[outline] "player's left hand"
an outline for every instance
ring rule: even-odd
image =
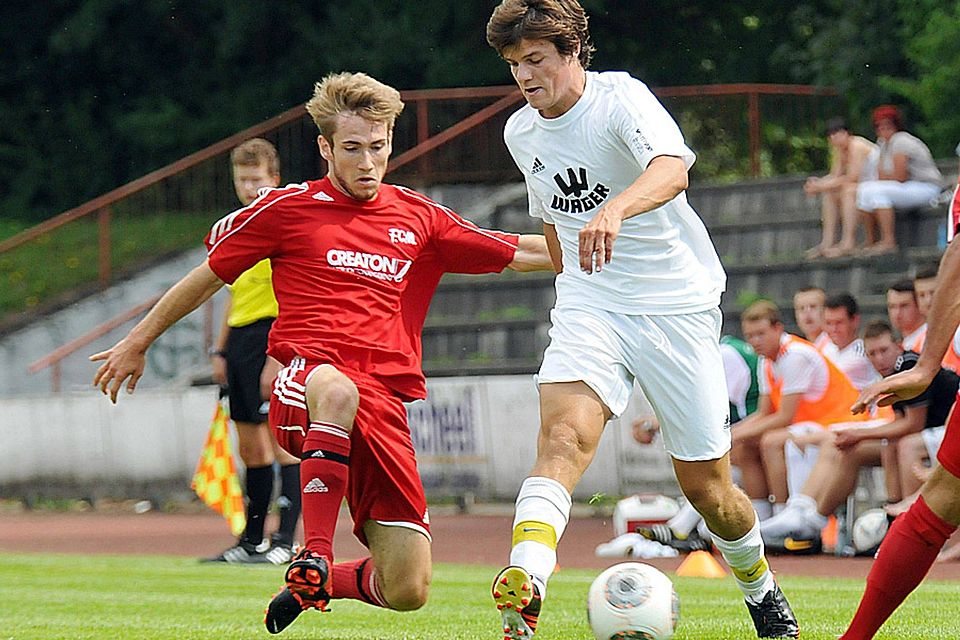
[[[125,338],[109,349],[89,356],[90,361],[104,361],[95,374],[92,386],[99,387],[103,395],[109,395],[112,403],[116,404],[118,392],[125,381],[129,378],[126,387],[127,393],[133,393],[137,383],[143,374],[145,366],[145,350],[134,345]]]
[[[579,233],[578,241],[579,247],[579,260],[581,269],[588,274],[593,273],[595,267],[597,272],[601,272],[604,264],[609,263],[612,259],[613,247],[620,230],[622,222],[622,216],[610,207],[604,206],[584,227]]]

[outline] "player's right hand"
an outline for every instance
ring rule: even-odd
[[[145,350],[135,346],[125,338],[108,350],[94,354],[89,357],[90,361],[104,361],[98,369],[93,380],[93,386],[98,387],[104,395],[109,395],[112,403],[116,404],[118,392],[125,381],[129,378],[126,387],[127,393],[133,393],[137,383],[143,374],[145,366]]]
[[[913,398],[921,394],[929,385],[933,377],[915,367],[913,368],[890,376],[874,383],[863,389],[857,400],[851,408],[851,413],[858,414],[867,411],[872,405],[887,406],[899,401]]]

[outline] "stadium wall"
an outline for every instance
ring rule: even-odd
[[[216,405],[216,387],[196,387],[184,391],[143,390],[132,396],[123,395],[115,407],[94,391],[46,396],[22,396],[4,400],[0,439],[9,453],[0,469],[0,495],[11,498],[54,496],[168,499],[174,493],[189,492],[189,484]],[[538,397],[531,375],[431,379],[428,383],[430,399],[408,405],[411,428],[428,497],[435,500],[467,496],[481,500],[511,500],[534,462],[538,421]],[[593,498],[612,499],[640,490],[678,495],[669,460],[661,446],[642,447],[632,441],[629,424],[633,416],[645,411],[641,401],[633,401],[623,417],[610,423],[602,439],[597,456],[574,495],[582,501]]]

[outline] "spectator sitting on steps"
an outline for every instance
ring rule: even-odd
[[[808,196],[821,195],[822,241],[804,253],[807,259],[822,257],[837,257],[853,253],[856,243],[856,234],[859,218],[856,202],[857,187],[861,180],[867,179],[868,158],[877,149],[876,145],[863,137],[851,134],[843,118],[835,117],[827,121],[826,132],[831,149],[830,173],[822,177],[812,176],[805,181],[804,190]],[[836,242],[838,219],[841,227],[840,241]]]
[[[942,177],[927,146],[915,136],[903,130],[902,118],[899,109],[892,105],[881,105],[874,110],[872,119],[878,138],[877,179],[862,181],[857,190],[857,207],[863,213],[867,242],[863,255],[879,255],[895,252],[898,248],[895,233],[895,209],[905,210],[925,206],[938,195],[941,187]],[[875,241],[876,231],[879,226],[880,238]]]

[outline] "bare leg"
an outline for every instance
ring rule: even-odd
[[[857,229],[860,219],[860,213],[857,209],[856,204],[856,185],[848,185],[843,188],[840,197],[840,204],[842,228],[841,238],[838,249],[848,253],[853,251],[856,246],[856,239]]]
[[[816,496],[819,515],[829,515],[835,511],[855,489],[858,478],[859,469],[864,466],[880,464],[880,442],[873,440],[867,440],[861,442],[849,449],[841,451],[831,444],[825,443],[821,445],[820,459],[826,457],[833,462],[832,466],[833,472],[829,474],[828,480],[822,488],[820,495]]]
[[[884,469],[885,483],[885,487],[889,502],[899,502],[903,496],[902,470],[899,463],[899,446],[902,441],[898,439],[889,441],[881,444],[881,463]]]
[[[747,534],[753,526],[755,518],[753,508],[748,497],[733,484],[730,474],[730,464],[729,455],[717,460],[688,462],[673,459],[673,464],[679,484],[684,494],[697,511],[701,514],[712,532],[727,540],[735,540]]]
[[[915,465],[920,464],[926,459],[928,455],[922,435],[918,432],[901,438],[896,445],[902,494],[907,495],[914,493],[919,489],[923,482],[914,472]]]
[[[430,541],[422,533],[408,528],[393,526],[385,526],[373,521],[367,521],[364,525],[364,530],[376,570],[380,591],[392,610],[407,611],[418,609],[426,603],[432,576]]]
[[[771,495],[773,495],[776,503],[783,504],[788,500],[788,490],[787,473],[784,449],[784,445],[791,436],[787,429],[777,429],[772,431],[767,431],[761,436],[760,449],[768,487]]]
[[[874,211],[880,232],[880,238],[871,252],[872,255],[879,255],[891,252],[897,249],[897,244],[895,234],[895,214],[893,208],[885,208]]]
[[[742,475],[742,485],[749,498],[764,500],[770,495],[763,466],[763,462],[760,452],[758,439],[735,442],[730,455],[733,464],[740,468]]]
[[[872,212],[858,211],[865,233],[865,247],[868,248],[872,247],[876,242],[876,237],[877,221]]]
[[[822,235],[820,244],[808,250],[805,255],[808,259],[812,259],[824,255],[834,247],[837,228],[839,209],[839,200],[837,191],[823,193],[821,201],[821,213]]]

